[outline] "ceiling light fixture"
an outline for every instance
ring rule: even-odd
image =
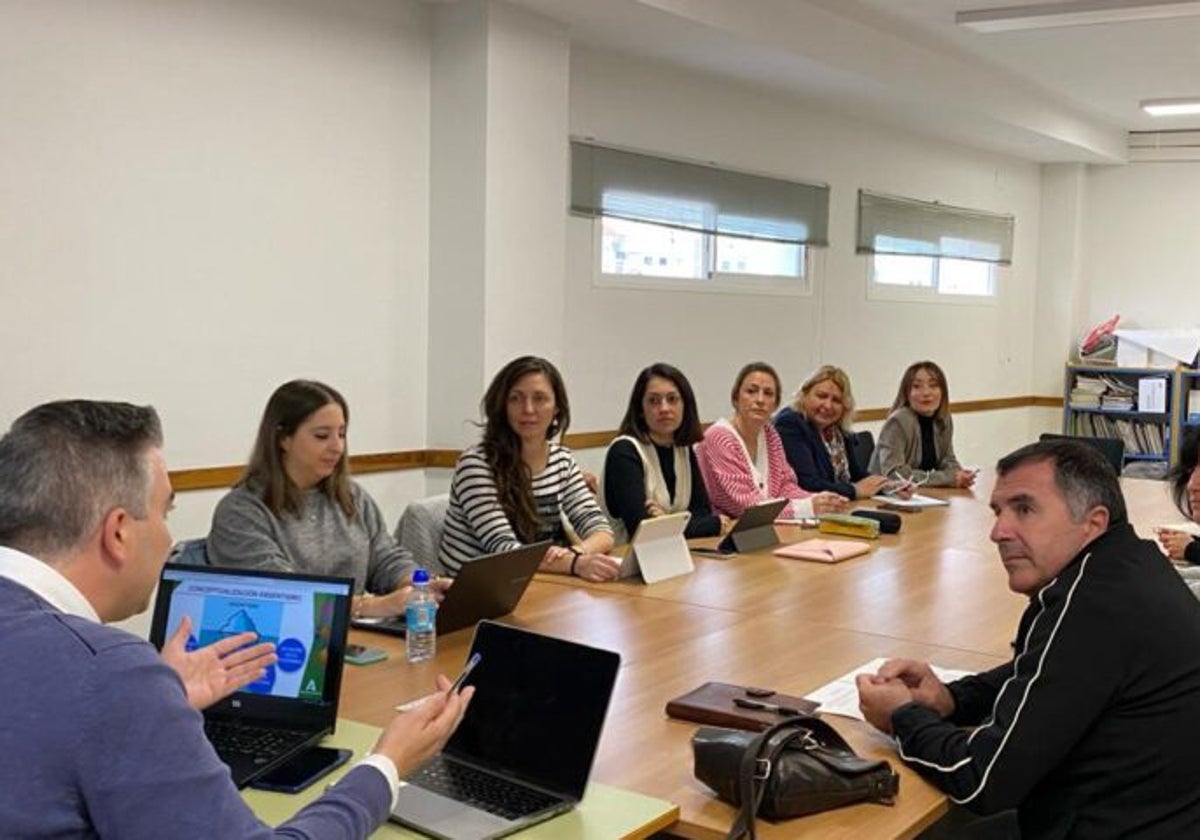
[[[1200,114],[1200,98],[1155,99],[1142,101],[1139,106],[1149,114],[1156,117]]]
[[[1068,26],[1138,21],[1200,15],[1200,0],[1069,0],[1038,5],[1023,5],[956,12],[956,24],[980,33],[991,33]]]

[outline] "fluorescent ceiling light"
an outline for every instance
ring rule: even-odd
[[[1200,114],[1200,98],[1157,99],[1141,101],[1140,107],[1149,114],[1153,116],[1168,116]]]
[[[980,33],[989,33],[1080,25],[1126,22],[1200,15],[1200,0],[1069,0],[1061,2],[971,10],[956,13],[956,24]]]

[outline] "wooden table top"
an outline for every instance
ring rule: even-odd
[[[954,668],[981,670],[1004,662],[1025,599],[1012,593],[988,536],[993,516],[987,504],[992,481],[986,474],[975,491],[927,491],[949,499],[950,506],[904,515],[900,534],[880,538],[869,555],[832,565],[776,558],[767,551],[721,559],[696,554],[694,574],[650,585],[629,581],[598,585],[557,575],[539,575],[506,623],[620,652],[622,663],[592,779],[679,803],[682,815],[671,833],[694,838],[723,838],[735,813],[692,777],[690,738],[695,725],[666,718],[665,702],[709,680],[761,686],[801,696],[875,657],[914,657]],[[793,836],[798,830],[819,837],[914,837],[947,809],[945,796],[899,762],[891,741],[862,722],[832,716],[828,718],[862,755],[887,758],[903,777],[894,807],[864,804],[760,828],[765,838]],[[388,661],[364,667],[346,666],[341,715],[382,727],[391,717],[393,705],[428,692],[436,673],[456,674],[466,657],[472,631],[464,630],[439,638],[436,660],[408,666],[401,640],[354,630],[353,640],[389,650]],[[1163,482],[1124,480],[1132,522],[1146,537],[1150,526],[1176,519]],[[807,538],[815,533],[787,525],[779,529],[785,543]]]

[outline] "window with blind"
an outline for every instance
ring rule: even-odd
[[[1011,265],[1014,218],[1009,216],[859,190],[857,253],[869,255],[869,296],[876,299],[984,302],[997,295],[998,267]]]
[[[571,213],[595,221],[598,284],[638,288],[803,294],[812,292],[813,247],[827,245],[828,187],[784,180],[575,141],[571,143],[572,177]]]

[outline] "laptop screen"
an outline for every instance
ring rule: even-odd
[[[486,621],[478,625],[471,649],[483,656],[468,682],[477,688],[465,717],[445,748],[447,754],[575,799],[582,799],[598,744],[620,661],[618,654]]]
[[[183,616],[190,617],[192,629],[187,644],[189,650],[247,631],[257,632],[259,640],[275,643],[278,660],[257,682],[250,684],[224,702],[230,709],[271,712],[281,700],[290,706],[301,705],[316,709],[337,707],[353,579],[169,564],[162,571],[150,639],[159,648],[178,628]]]

